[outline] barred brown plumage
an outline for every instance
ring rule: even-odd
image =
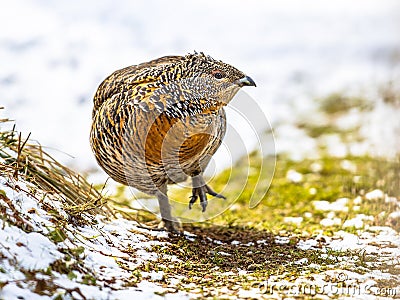
[[[105,79],[100,85],[94,97],[93,120],[90,137],[92,149],[99,164],[109,176],[120,183],[134,187],[141,191],[151,195],[156,195],[158,199],[162,218],[167,229],[171,231],[176,230],[167,196],[167,184],[177,183],[186,180],[188,176],[192,177],[193,189],[189,209],[199,197],[204,212],[207,205],[207,194],[221,198],[225,198],[205,184],[202,174],[210,159],[220,145],[226,130],[226,123],[224,107],[243,85],[255,86],[254,81],[236,68],[204,54],[196,53],[183,56],[166,56],[144,63],[117,70]]]

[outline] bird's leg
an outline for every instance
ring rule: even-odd
[[[223,195],[217,193],[208,186],[205,182],[203,177],[201,174],[194,176],[192,178],[192,195],[190,198],[189,204],[189,208],[190,210],[196,201],[198,197],[200,199],[200,203],[202,207],[202,212],[205,212],[208,203],[207,198],[207,194],[209,194],[215,197],[219,198],[226,199]]]
[[[162,220],[163,226],[167,230],[176,233],[180,231],[176,228],[178,228],[179,223],[172,216],[171,212],[171,208],[167,194],[167,190],[166,185],[160,189],[156,194],[158,201]]]

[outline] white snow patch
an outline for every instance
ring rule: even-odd
[[[353,204],[357,204],[355,205],[361,204],[362,200],[362,197],[361,196],[357,196],[353,201]]]
[[[153,271],[149,272],[143,272],[141,273],[143,278],[151,278],[151,280],[158,281],[159,281],[163,280],[164,276],[164,272],[162,271]]]
[[[376,200],[383,199],[384,195],[383,191],[379,190],[380,189],[376,189],[372,191],[365,194],[365,198],[368,200]]]
[[[303,219],[303,217],[284,217],[284,222],[286,223],[290,223],[294,224],[299,225],[302,223]]]
[[[395,211],[391,213],[388,215],[389,220],[390,219],[396,219],[400,218],[400,211]]]
[[[275,239],[275,243],[278,244],[286,244],[290,242],[290,238],[285,236],[276,236]]]
[[[362,228],[364,225],[364,221],[368,220],[371,221],[374,219],[372,216],[367,216],[363,214],[359,214],[355,216],[357,217],[345,221],[343,225],[344,228],[349,227]]]
[[[356,165],[352,162],[348,160],[342,160],[340,163],[341,168],[348,171],[352,173],[355,173],[357,170]]]
[[[333,202],[331,202],[324,200],[319,200],[313,201],[313,206],[314,204],[315,209],[322,211],[338,211],[347,212],[349,208],[346,205],[348,204],[349,200],[348,198],[340,198]]]
[[[308,259],[307,258],[304,258],[300,259],[294,262],[296,264],[303,265],[308,263]]]
[[[304,215],[305,218],[312,218],[313,216],[314,215],[310,212],[305,212]]]
[[[400,203],[396,197],[391,197],[385,194],[385,203],[398,203],[400,207]]]
[[[317,191],[317,189],[312,187],[312,188],[309,189],[310,196],[311,195],[316,195]]]
[[[54,243],[52,242],[46,237],[39,233],[33,232],[27,233],[16,227],[3,224],[3,228],[0,232],[0,253],[5,257],[11,260],[13,259],[17,260],[18,264],[22,269],[29,270],[34,270],[45,269],[53,262],[63,257],[64,255],[58,251]]]
[[[315,162],[313,162],[310,166],[311,171],[315,173],[319,173],[318,172],[322,171],[323,167],[321,163]]]
[[[232,254],[226,252],[220,251],[216,252],[220,255],[227,256],[232,256]]]
[[[20,287],[17,282],[11,282],[7,284],[0,290],[0,297],[3,299],[26,299],[39,300],[54,299],[51,297],[37,294],[33,292],[29,289]]]
[[[300,173],[294,170],[288,170],[286,175],[286,179],[291,182],[295,183],[299,183],[303,181],[303,175]]]
[[[312,239],[310,239],[303,241],[304,240],[300,240],[297,245],[298,248],[302,250],[307,250],[311,249],[316,246],[317,246],[318,242],[316,240]]]
[[[323,226],[327,227],[332,226],[339,225],[343,222],[342,221],[340,218],[336,217],[334,218],[325,218],[320,221],[320,224]]]
[[[73,251],[80,247],[84,250],[80,256],[82,272],[72,271],[76,278],[70,278],[65,274],[60,274],[54,271],[49,275],[35,273],[36,279],[49,281],[57,287],[57,294],[62,296],[66,293],[66,289],[79,289],[86,298],[105,299],[130,299],[134,297],[142,299],[149,299],[160,298],[154,292],[165,292],[164,288],[153,283],[141,282],[137,285],[141,288],[126,288],[126,284],[131,280],[132,273],[141,263],[157,259],[157,254],[150,251],[152,246],[166,244],[155,240],[151,240],[142,233],[159,237],[166,237],[165,232],[154,232],[137,227],[137,223],[123,219],[108,220],[101,216],[96,217],[97,222],[89,226],[77,226],[70,223],[62,228],[67,237],[64,241],[57,243],[51,240],[47,236],[54,228],[51,215],[42,208],[43,203],[55,210],[62,216],[61,204],[56,195],[40,195],[41,201],[34,199],[29,192],[29,186],[21,180],[17,182],[0,177],[0,188],[18,212],[21,219],[27,225],[31,224],[31,232],[26,232],[15,226],[0,220],[0,254],[3,258],[0,262],[0,282],[5,283],[0,292],[0,298],[9,299],[23,298],[28,299],[50,299],[49,297],[34,293],[35,285],[28,284],[29,280],[21,270],[31,271],[47,269],[53,262],[64,259],[65,255],[63,251]],[[86,271],[90,275],[95,273],[96,285],[80,284]],[[164,276],[162,271],[149,273],[149,278],[154,281],[161,281]],[[12,216],[13,212],[7,203],[1,200],[1,205],[7,208],[7,215]],[[188,297],[188,293],[173,294],[182,299]],[[134,249],[135,257],[126,252],[127,249]],[[64,263],[72,265],[76,260],[72,258]],[[77,298],[82,297],[76,292],[72,292],[72,297]],[[107,287],[103,287],[107,280]],[[18,286],[15,281],[19,282]]]

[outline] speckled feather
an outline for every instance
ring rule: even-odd
[[[132,186],[146,193],[154,195],[162,185],[185,181],[188,176],[195,176],[202,172],[221,143],[226,130],[225,112],[223,108],[238,91],[239,87],[232,83],[246,75],[234,67],[200,53],[195,53],[184,56],[167,56],[141,64],[128,67],[114,72],[101,83],[94,97],[93,121],[90,138],[92,149],[99,164],[113,179],[121,183]],[[224,75],[222,79],[215,79],[215,71]]]

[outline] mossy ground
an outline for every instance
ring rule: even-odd
[[[212,179],[211,185],[217,191],[223,190],[227,199],[235,199],[234,203],[222,213],[208,221],[199,223],[185,224],[183,229],[196,235],[195,239],[184,236],[175,236],[170,239],[168,246],[157,246],[152,249],[161,255],[158,262],[142,266],[143,270],[163,271],[165,275],[163,283],[166,287],[171,285],[171,278],[182,276],[178,289],[196,293],[202,297],[237,297],[240,290],[251,289],[256,283],[273,277],[292,282],[301,276],[312,279],[314,275],[329,270],[342,269],[361,274],[374,270],[388,271],[395,275],[400,273],[395,262],[387,264],[375,263],[377,258],[360,250],[335,251],[326,246],[324,237],[333,237],[339,230],[360,235],[367,226],[389,226],[397,231],[400,231],[400,219],[388,219],[389,214],[397,209],[398,204],[390,201],[385,201],[385,197],[369,200],[365,193],[378,189],[388,196],[400,199],[400,158],[390,160],[365,155],[338,157],[328,155],[324,143],[318,142],[321,156],[317,159],[305,159],[301,161],[295,161],[284,155],[278,157],[274,176],[268,192],[256,207],[249,209],[249,198],[257,184],[261,162],[255,152],[236,163],[232,170],[226,170]],[[357,110],[361,113],[373,109],[372,102],[358,97],[354,98],[334,94],[319,100],[319,114],[323,115],[324,122],[319,124],[297,122],[297,126],[305,131],[310,137],[318,139],[327,135],[336,135],[346,145],[363,140],[358,134],[359,125],[345,130],[337,126],[337,120],[351,111]],[[313,201],[324,200],[332,203],[340,198],[348,198],[345,210],[318,210]],[[187,189],[172,189],[170,197],[188,202],[191,190]],[[352,226],[344,226],[345,220],[351,220],[361,214],[369,216],[363,223],[362,229]],[[321,237],[317,246],[307,250],[301,250],[298,246],[298,241]],[[290,181],[287,175],[291,170],[301,174],[302,178],[297,182]],[[378,282],[381,287],[393,287],[397,285],[391,279]],[[214,198],[212,207],[217,210],[224,207],[223,200]],[[321,220],[334,217],[338,221],[331,225],[321,225]],[[176,256],[180,261],[173,263],[164,257]],[[279,237],[287,237],[287,243],[280,243],[275,239]],[[302,218],[300,222],[291,222],[287,217]],[[253,169],[248,173],[248,158]],[[192,208],[201,210],[198,204]],[[124,203],[128,204],[129,200],[125,198]],[[231,293],[224,292],[227,288]]]
[[[400,164],[397,160],[392,162],[366,157],[352,157],[340,158],[327,157],[316,160],[305,160],[298,162],[278,158],[275,174],[270,189],[257,207],[249,210],[246,197],[239,196],[234,209],[225,213],[214,221],[228,222],[233,225],[244,225],[261,229],[270,230],[275,233],[285,230],[302,233],[307,232],[311,234],[325,215],[313,207],[312,200],[326,200],[331,202],[343,197],[353,199],[375,189],[381,189],[391,195],[399,195]],[[382,212],[386,213],[395,209],[395,204],[387,204],[382,199],[377,201],[363,203],[357,212],[350,208],[348,212],[336,212],[337,216],[343,220],[350,219],[361,213],[378,216]],[[289,170],[295,170],[303,175],[302,182],[294,183],[288,180],[286,175]],[[284,217],[295,217],[303,217],[307,220],[298,225],[284,223]],[[383,220],[375,219],[374,225],[384,225]],[[223,174],[214,182],[218,183],[224,181]],[[321,166],[319,171],[312,171],[315,165]],[[250,175],[249,180],[249,187],[251,188],[252,180]],[[350,165],[352,169],[345,169],[345,165]]]
[[[301,276],[312,280],[314,275],[329,270],[342,269],[362,274],[375,269],[385,271],[389,270],[393,274],[400,274],[394,262],[386,265],[374,264],[375,258],[361,250],[347,250],[339,251],[328,248],[323,237],[331,237],[340,230],[355,234],[360,233],[363,229],[352,227],[343,227],[343,223],[359,214],[365,214],[374,218],[364,222],[364,226],[383,226],[388,225],[400,231],[399,223],[389,223],[387,216],[396,209],[397,204],[385,202],[384,198],[367,201],[364,194],[377,188],[392,196],[400,196],[399,183],[400,166],[399,161],[389,161],[365,156],[342,158],[326,157],[315,160],[304,160],[299,163],[286,158],[278,158],[274,179],[268,192],[256,208],[249,209],[246,191],[238,196],[234,190],[228,189],[227,198],[236,196],[237,200],[231,208],[208,222],[184,224],[183,229],[197,236],[193,238],[186,236],[171,236],[167,246],[155,246],[152,250],[160,255],[157,263],[152,262],[141,266],[143,271],[163,271],[165,275],[163,281],[165,287],[172,286],[171,282],[178,276],[181,280],[178,285],[174,284],[174,289],[194,292],[202,297],[239,296],[239,291],[248,289],[272,277],[293,282]],[[313,200],[326,200],[331,203],[342,197],[349,198],[347,211],[336,211],[334,216],[342,221],[332,226],[322,226],[320,222],[331,212],[317,210],[313,204]],[[299,241],[317,238],[318,244],[311,249],[303,250],[298,247]],[[294,183],[287,179],[288,170],[295,170],[303,175],[302,182]],[[213,187],[217,190],[228,182],[223,171],[212,182]],[[188,199],[189,191],[183,190],[179,191],[175,190],[175,197],[180,196],[184,199]],[[299,223],[286,222],[285,217],[303,217],[303,221]],[[250,176],[246,189],[256,184],[256,177]],[[382,287],[393,287],[392,281],[380,281]],[[276,237],[287,237],[286,243],[279,243]],[[364,200],[360,203],[352,203],[358,197]],[[170,261],[171,256],[177,257],[179,261]],[[230,182],[241,179],[230,176]],[[209,201],[224,201],[218,198]],[[239,175],[240,161],[237,165]],[[220,292],[228,289],[229,293]]]

